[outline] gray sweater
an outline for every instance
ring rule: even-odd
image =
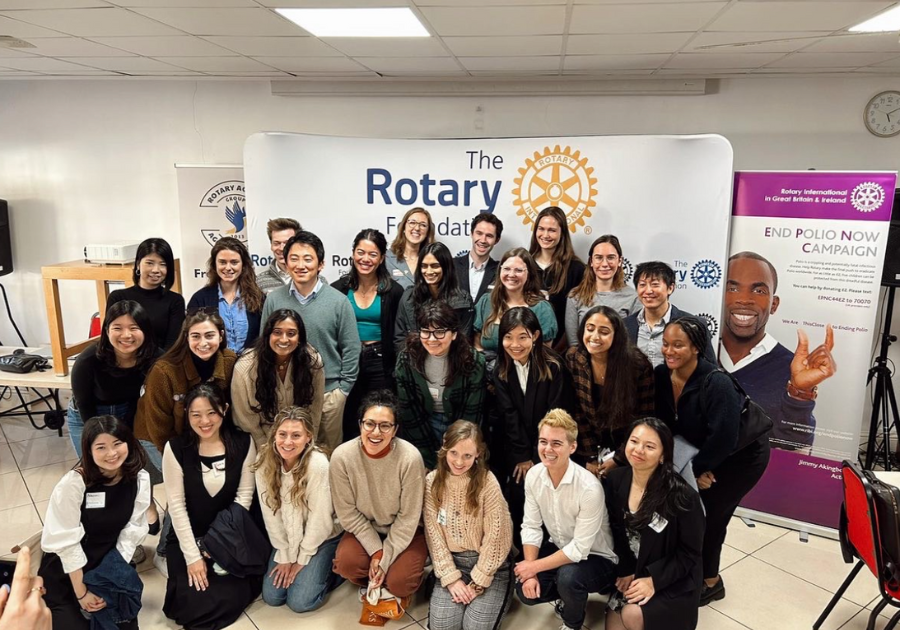
[[[275,310],[286,308],[295,311],[302,319],[309,343],[318,351],[324,364],[325,378],[325,393],[340,387],[345,394],[349,393],[358,376],[361,343],[358,332],[356,319],[349,301],[345,295],[323,282],[321,290],[309,303],[301,304],[290,293],[291,284],[275,290],[267,296],[262,314],[261,323],[262,327]]]
[[[591,303],[587,305],[582,304],[578,299],[571,296],[567,298],[565,317],[565,330],[569,347],[578,345],[578,331],[585,314],[593,307],[603,305],[616,310],[623,320],[630,315],[640,310],[642,306],[634,288],[627,285],[616,291],[606,292],[595,292]]]

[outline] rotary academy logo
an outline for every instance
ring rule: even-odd
[[[524,224],[534,223],[541,209],[550,206],[560,207],[566,215],[569,229],[572,233],[581,225],[585,234],[591,234],[591,226],[585,226],[585,218],[592,216],[591,208],[597,204],[593,199],[597,192],[593,187],[598,182],[592,175],[595,169],[587,166],[588,162],[587,158],[582,158],[579,151],[573,151],[568,145],[563,149],[557,144],[553,149],[545,147],[542,153],[535,151],[532,158],[525,158],[525,167],[518,169],[520,176],[513,180],[517,186],[512,192],[515,197],[514,202],[518,207],[517,215],[521,216]]]
[[[707,259],[698,261],[692,268],[690,275],[691,279],[695,286],[702,289],[706,289],[714,287],[718,285],[722,275],[721,267],[717,262]]]
[[[851,202],[855,209],[861,212],[866,213],[872,212],[880,208],[885,198],[885,191],[879,184],[872,182],[866,182],[858,185],[853,189],[850,198]]]
[[[244,182],[237,180],[227,180],[219,183],[209,189],[202,197],[199,207],[204,208],[217,208],[222,211],[222,216],[224,220],[220,228],[201,229],[201,233],[206,241],[212,246],[222,237],[229,236],[246,243],[246,234],[245,230],[246,218],[246,204],[244,186]]]

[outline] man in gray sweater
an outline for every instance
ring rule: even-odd
[[[281,309],[291,309],[299,315],[304,325],[308,342],[318,351],[323,360],[325,376],[325,394],[317,442],[333,451],[342,441],[342,420],[345,403],[358,375],[361,344],[355,316],[348,298],[318,277],[324,266],[324,247],[321,240],[312,232],[300,231],[285,244],[285,261],[293,282],[268,294],[260,321],[263,328],[271,313]]]

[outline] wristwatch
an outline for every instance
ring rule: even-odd
[[[814,401],[817,397],[817,386],[815,386],[810,390],[805,390],[795,387],[789,378],[787,384],[787,393],[792,398],[805,401]]]

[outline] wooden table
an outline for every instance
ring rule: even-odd
[[[37,422],[34,417],[35,413],[41,412],[31,410],[32,405],[44,404],[54,414],[64,415],[66,411],[62,408],[59,398],[59,389],[71,390],[71,377],[67,374],[74,360],[67,360],[66,375],[62,376],[57,376],[52,369],[41,372],[35,371],[25,374],[20,374],[0,371],[0,391],[7,387],[12,389],[18,397],[20,404],[0,412],[0,418],[7,417],[27,416],[34,428],[39,429],[47,428],[43,422]],[[26,400],[21,391],[22,388],[31,389],[38,397],[33,400]],[[0,346],[0,356],[12,354],[18,347]],[[46,353],[47,347],[42,348],[24,348],[26,353]],[[48,395],[40,393],[38,389],[49,389]],[[58,435],[62,435],[61,425],[57,431]]]
[[[54,371],[57,376],[67,376],[69,367],[68,359],[81,351],[97,338],[92,338],[74,343],[70,345],[66,343],[59,293],[59,280],[86,280],[95,282],[98,305],[101,321],[105,314],[109,292],[109,282],[122,282],[127,286],[133,286],[133,265],[108,265],[89,263],[82,261],[73,261],[42,267],[42,274],[50,337],[50,345],[53,357]],[[180,259],[174,259],[174,282],[171,290],[181,293],[180,272]]]

